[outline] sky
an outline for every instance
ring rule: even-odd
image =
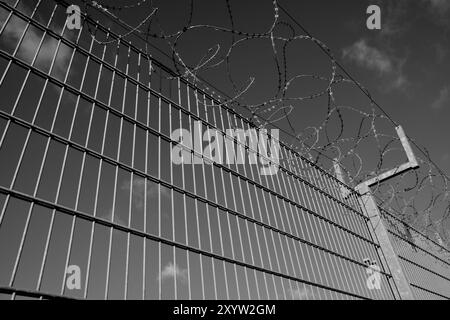
[[[285,131],[292,131],[308,143],[326,143],[325,132],[334,137],[343,129],[342,152],[351,150],[359,124],[365,130],[388,135],[380,138],[385,143],[394,133],[392,125],[385,119],[377,117],[376,128],[360,120],[370,118],[374,109],[359,89],[345,83],[333,87],[336,104],[344,106],[341,114],[334,112],[325,124],[328,96],[323,94],[332,73],[330,59],[309,39],[299,37],[303,34],[284,12],[278,12],[285,23],[277,25],[275,44],[279,61],[287,61],[286,66],[274,64],[271,38],[257,35],[270,29],[274,18],[274,7],[271,1],[253,1],[227,1],[195,1],[191,23],[197,26],[184,33],[177,44],[177,51],[184,62],[191,66],[199,63],[205,55],[209,59],[198,75],[247,107],[254,108],[277,95],[279,84],[293,78],[286,93],[287,101],[264,104],[257,113],[274,120]],[[381,11],[381,30],[366,29],[366,7],[377,2],[355,1],[284,1],[279,3],[332,53],[358,81],[368,89],[376,101],[404,128],[408,135],[427,148],[435,162],[446,172],[450,173],[450,148],[445,138],[449,136],[448,122],[450,105],[449,59],[450,1],[378,1]],[[173,213],[183,211],[183,206],[170,209],[171,203],[181,204],[181,194],[149,181],[145,192],[146,181],[120,168],[114,180],[114,167],[105,164],[100,171],[98,160],[70,147],[61,189],[56,200],[56,188],[66,147],[55,141],[50,142],[41,184],[37,185],[37,176],[47,141],[39,134],[31,134],[17,176],[12,177],[28,132],[14,124],[10,129],[1,152],[2,170],[0,184],[7,187],[14,178],[14,189],[96,216],[125,226],[129,224],[141,231],[144,227],[144,194],[148,201],[150,233],[183,242],[197,233],[196,247],[209,247],[207,216],[218,226],[224,214],[217,209],[191,199],[185,205],[185,211],[201,217],[199,226],[188,224],[194,220]],[[125,121],[122,138],[118,136],[119,118],[111,115],[107,133],[100,130],[106,122],[104,110],[68,92],[62,96],[65,113],[54,110],[60,89],[56,85],[45,87],[42,78],[32,75],[25,81],[26,70],[15,65],[9,72],[1,89],[2,111],[10,112],[23,82],[24,95],[18,102],[15,115],[30,122],[40,94],[44,91],[42,107],[34,120],[38,126],[100,152],[101,135],[106,134],[104,154],[143,171],[145,164],[143,130],[136,131],[137,157],[142,162],[131,163],[132,125]],[[131,241],[131,262],[133,294],[139,298],[140,290],[143,243],[136,237],[127,240],[125,233],[96,225],[94,244],[93,280],[89,288],[91,297],[101,297],[105,284],[103,276],[109,237],[113,238],[112,277],[112,298],[123,298],[126,243]],[[43,275],[44,289],[58,294],[70,228],[75,230],[75,247],[70,260],[86,265],[91,223],[79,219],[74,225],[68,215],[56,214],[54,235],[50,242],[51,260]],[[169,299],[174,295],[173,283],[165,280],[175,278],[185,297],[188,256],[174,247],[150,242],[147,249],[149,260],[149,287],[160,284]],[[119,18],[133,26],[148,16],[151,8],[159,8],[150,31],[160,37],[182,29],[189,18],[189,2],[143,1],[139,9],[123,10]],[[28,269],[43,253],[46,241],[44,232],[52,220],[52,211],[37,205],[32,211],[30,232],[25,241],[24,259],[20,260],[17,285],[27,288],[36,281],[39,269]],[[29,208],[24,201],[14,200],[8,206],[4,219],[0,251],[9,257],[0,267],[0,283],[7,283],[15,252],[6,246],[18,247]],[[98,91],[95,90],[98,71],[96,63],[88,62],[80,55],[76,55],[66,82],[107,104],[111,74],[102,73]],[[54,67],[50,70],[57,41],[46,37],[33,65],[60,80],[64,80],[72,51],[64,45],[59,48]],[[30,28],[15,56],[29,64],[42,36],[39,30]],[[374,139],[358,142],[359,153],[363,156],[363,170],[369,176],[379,161]],[[2,35],[1,49],[10,53],[18,42],[25,24],[19,19],[11,21]],[[217,264],[196,254],[189,254],[193,276],[198,277],[199,266],[205,266],[205,278],[211,279],[214,268],[230,268],[229,264]],[[134,93],[122,95],[114,86],[109,104],[118,111],[123,103],[125,115],[133,114]],[[152,153],[148,160],[148,172],[180,185],[180,173],[163,166],[159,174]],[[251,39],[232,46],[229,71],[223,62],[213,67],[227,53],[233,38],[230,29],[252,34]],[[400,164],[405,158],[400,149],[383,156],[383,169]],[[291,298],[314,298],[313,290],[305,286],[290,289]],[[230,237],[237,238],[235,231],[246,226],[242,219],[233,218],[230,223]],[[150,44],[166,53],[172,52],[166,41],[151,37]],[[59,11],[50,29],[59,32],[65,15]],[[172,61],[153,48],[150,54],[174,68]],[[161,142],[161,161],[168,164],[169,146]],[[241,267],[235,270],[237,283],[243,282],[247,274]],[[44,6],[38,18],[44,24],[51,11]],[[99,171],[99,203],[94,207],[94,195]],[[103,1],[104,5],[131,4],[135,1]],[[92,38],[82,34],[79,45],[88,46]],[[143,109],[139,95],[137,118],[147,116]],[[117,67],[123,71],[128,64],[123,54]],[[251,197],[242,197],[239,210],[249,205]],[[219,196],[232,202],[224,184]],[[104,60],[113,63],[114,50],[108,50]],[[169,122],[163,121],[159,130],[168,134]],[[88,133],[87,124],[91,115],[95,129]],[[414,205],[420,210],[427,201],[426,196]],[[297,37],[283,49],[284,37]],[[157,139],[149,140],[148,147],[156,151]],[[74,40],[78,34],[66,31],[64,37]],[[197,185],[198,193],[206,193],[207,185]],[[306,273],[315,267],[306,264],[299,267]],[[206,281],[207,295],[212,296],[211,281]],[[92,45],[95,55],[101,55],[101,46]],[[236,105],[236,110],[248,116],[248,110]],[[259,273],[255,274],[255,285],[263,283]],[[29,7],[21,1],[21,10],[30,14]],[[118,77],[114,85],[120,89],[125,86]],[[159,292],[150,289],[147,296],[155,298]],[[361,261],[360,252],[347,252]],[[0,64],[2,72],[6,67],[6,60],[2,58]],[[274,257],[279,248],[272,246],[270,254]],[[0,22],[6,19],[5,11],[0,11]],[[74,117],[74,130],[69,132],[71,118]],[[274,282],[277,292],[284,284]],[[211,243],[219,244],[216,232]],[[136,69],[126,71],[136,78]],[[283,117],[282,110],[288,110],[289,118]],[[232,242],[222,250],[231,251]],[[236,184],[230,177],[228,188]],[[151,109],[152,114],[167,112]],[[211,25],[229,30],[214,30]],[[216,88],[207,89],[217,96]],[[234,19],[231,27],[228,11]],[[200,282],[192,280],[197,290]],[[0,122],[3,133],[6,121]],[[292,138],[283,134],[284,142]],[[330,238],[323,243],[332,246]],[[246,253],[242,246],[242,260]],[[58,277],[52,275],[58,269]]]

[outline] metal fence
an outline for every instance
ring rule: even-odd
[[[12,299],[31,298],[144,299],[396,299],[398,293],[371,226],[358,204],[358,194],[272,136],[269,140],[280,144],[278,172],[272,175],[261,174],[261,167],[250,163],[230,164],[210,157],[195,146],[182,145],[171,136],[175,129],[216,133],[246,159],[254,157],[269,165],[273,159],[247,141],[231,135],[227,129],[257,130],[248,120],[180,77],[146,53],[144,43],[136,38],[133,44],[88,16],[80,31],[65,29],[67,3],[60,1],[26,1],[8,0],[0,3],[0,298]],[[381,267],[381,290],[370,290],[367,285],[367,258]],[[67,286],[72,266],[78,267],[82,278],[79,288]],[[175,164],[173,151],[178,148],[189,161]],[[432,290],[426,285],[414,281],[416,290]],[[91,37],[92,33],[109,44],[100,44]],[[442,276],[440,271],[429,268],[430,274]],[[349,196],[343,197],[342,188],[347,188]],[[410,264],[408,256],[400,256]],[[444,297],[446,292],[437,290]]]

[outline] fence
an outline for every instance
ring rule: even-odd
[[[65,29],[67,3],[60,1],[10,1],[0,2],[0,298],[167,299],[395,299],[399,296],[371,226],[358,204],[358,194],[335,178],[279,141],[279,169],[275,175],[263,175],[259,167],[248,163],[238,164],[217,162],[198,148],[181,144],[171,136],[175,129],[188,128],[190,132],[212,129],[247,159],[255,157],[270,164],[273,159],[230,133],[227,129],[258,130],[252,123],[205,92],[174,73],[146,53],[142,39],[133,38],[133,44],[88,16],[80,31]],[[381,267],[381,289],[372,291],[367,284],[368,272],[364,259],[369,259]],[[411,276],[410,280],[420,298],[427,297],[422,292],[434,291],[440,297],[448,296],[448,291],[432,288]],[[400,245],[397,249],[406,269],[406,263],[425,269],[431,275],[447,279],[439,270],[425,267],[405,254]],[[79,285],[69,286],[71,265],[77,267],[82,277]],[[173,163],[173,153],[178,147],[188,160],[180,164]],[[108,43],[100,44],[91,37],[91,32]],[[340,188],[347,188],[349,196],[344,198]]]
[[[397,253],[404,272],[410,284],[412,290],[416,299],[450,299],[450,265],[449,261],[450,253],[447,249],[399,219],[384,209],[380,209],[394,248]]]

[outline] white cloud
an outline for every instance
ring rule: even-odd
[[[134,178],[132,185],[132,198],[133,204],[136,208],[141,209],[144,207],[145,195],[145,184],[147,180],[147,198],[156,198],[160,192],[162,196],[170,198],[170,194],[167,188],[163,187],[159,187],[158,183],[154,183],[143,178]],[[124,181],[121,187],[121,191],[122,190],[130,192],[130,180],[126,180],[128,181]]]
[[[434,47],[435,47],[437,62],[442,63],[447,55],[449,51],[447,47],[440,43],[436,43]]]
[[[359,65],[378,72],[381,74],[388,73],[392,72],[393,68],[393,64],[390,58],[386,54],[374,47],[372,47],[367,44],[365,39],[361,39],[352,45],[348,47],[343,49],[343,57],[355,61]]]
[[[43,35],[36,32],[36,30],[30,26],[27,30],[25,36],[20,44],[19,50],[21,58],[30,61],[35,56],[41,42]],[[1,40],[8,46],[16,46],[21,38],[26,26],[25,21],[17,18],[11,18],[8,23],[3,32]],[[53,70],[54,74],[59,77],[63,77],[66,73],[72,50],[65,46],[61,45],[58,50],[54,63]],[[41,45],[37,56],[40,61],[48,65],[50,64],[54,57],[56,49],[56,39],[52,38],[51,42],[49,37],[45,37]],[[6,20],[6,16],[1,15],[0,20],[2,25]],[[27,8],[22,9],[27,11]]]
[[[398,37],[404,34],[412,25],[404,23],[407,18],[409,11],[410,4],[410,0],[405,0],[385,1],[379,0],[375,1],[382,7],[382,27],[380,31],[382,36],[391,37]]]
[[[391,88],[400,89],[405,88],[405,87],[408,83],[408,81],[406,77],[401,73],[400,73],[395,76],[395,78],[390,82]]]
[[[139,209],[143,208],[145,199],[144,194],[145,196],[145,182],[146,180],[142,178],[138,178],[133,180],[132,193],[132,200],[134,205]],[[129,193],[130,189],[130,180],[126,180],[128,181],[124,181],[121,187],[121,190],[128,191]]]
[[[450,0],[422,0],[421,3],[425,4],[425,9],[429,11],[429,18],[432,23],[439,26],[443,26],[447,31],[450,26]]]
[[[187,281],[187,269],[183,269],[179,268],[175,263],[169,262],[164,268],[161,272],[160,276],[157,278],[163,280],[177,277],[177,280],[186,281]]]
[[[439,110],[447,106],[450,106],[450,86],[448,86],[441,89],[438,96],[431,105],[432,108],[436,110]]]
[[[445,153],[442,158],[443,163],[444,162],[448,162],[450,159],[450,153]]]
[[[394,89],[404,89],[408,83],[406,76],[402,73],[403,66],[407,59],[400,59],[396,57],[388,55],[387,53],[373,46],[370,46],[365,39],[362,39],[347,47],[342,50],[343,58],[348,60],[354,62],[361,67],[377,72],[378,76],[382,77],[386,77],[387,81],[384,82],[383,86],[385,90]]]
[[[292,299],[297,300],[307,300],[308,298],[309,292],[306,288],[302,289],[299,288],[294,290],[290,289],[289,289]]]

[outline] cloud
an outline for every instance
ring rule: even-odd
[[[441,89],[438,96],[435,100],[431,105],[431,108],[437,110],[443,109],[446,106],[450,106],[450,86],[448,86]]]
[[[378,72],[381,74],[392,72],[393,66],[391,59],[387,55],[376,48],[372,47],[367,44],[365,39],[361,39],[352,45],[348,47],[343,49],[343,57],[353,61],[359,65]]]
[[[449,51],[447,47],[440,43],[436,43],[434,47],[435,49],[436,54],[437,62],[442,63],[447,55]]]
[[[139,209],[141,209],[144,207],[145,195],[145,182],[146,180],[142,178],[138,178],[133,180],[132,189],[133,189],[132,193],[132,197],[133,205]],[[129,192],[130,190],[130,180],[129,180],[122,182],[121,190],[123,190]],[[147,193],[149,192],[148,190]]]
[[[408,81],[406,77],[401,73],[398,73],[390,83],[391,88],[399,89],[403,89],[408,85]]]
[[[308,299],[309,291],[305,288],[301,289],[299,288],[294,290],[290,289],[289,290],[289,291],[291,295],[292,299],[297,300],[306,300]]]
[[[100,218],[102,218],[106,220],[110,221],[123,226],[127,226],[128,224],[120,218],[118,212],[115,212],[114,215],[114,222],[113,219],[113,212],[112,207],[109,211],[109,213],[103,216],[100,216]]]
[[[165,280],[166,279],[175,278],[184,282],[187,281],[187,273],[188,273],[187,269],[182,269],[172,262],[169,262],[164,268],[161,272],[160,277],[159,275],[157,279]]]
[[[439,26],[443,26],[447,28],[450,26],[449,20],[450,16],[450,0],[422,0],[418,1],[404,0],[394,0],[390,1],[382,0],[371,0],[370,4],[376,4],[381,7],[382,17],[382,23],[381,30],[375,34],[375,38],[379,36],[386,42],[395,41],[394,45],[396,45],[404,39],[410,36],[416,37],[418,33],[421,34],[423,30],[418,32],[414,32],[423,21],[425,19],[434,24]],[[411,23],[404,23],[408,21]],[[415,23],[420,21],[420,23]]]
[[[422,0],[421,4],[425,4],[425,10],[429,12],[429,20],[435,24],[442,26],[447,29],[450,27],[450,0]]]
[[[383,83],[386,89],[404,89],[408,83],[408,80],[402,71],[406,59],[400,59],[394,56],[389,55],[385,52],[373,46],[370,46],[364,38],[358,41],[347,47],[342,50],[342,54],[343,58],[356,63],[359,66],[375,72],[377,73],[379,77],[386,77],[388,81]]]
[[[442,160],[444,163],[449,161],[450,159],[450,153],[445,153],[442,158]]]

